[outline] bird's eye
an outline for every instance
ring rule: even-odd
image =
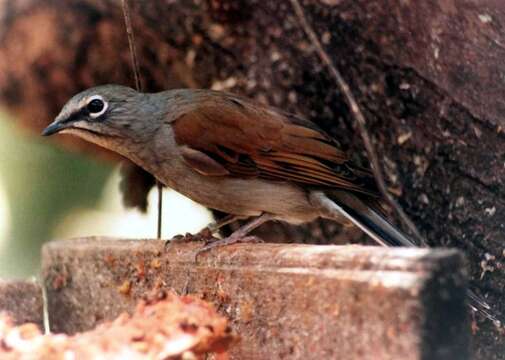
[[[93,99],[88,103],[87,108],[91,114],[98,113],[102,111],[104,107],[105,106],[103,101],[99,99]]]
[[[94,118],[98,117],[104,113],[107,109],[107,104],[100,95],[96,95],[92,97],[91,97],[88,102],[86,106],[86,108],[88,111],[90,116]]]

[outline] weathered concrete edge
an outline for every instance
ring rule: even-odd
[[[57,265],[61,255],[63,268],[73,261],[69,247],[74,248],[76,256],[90,259],[99,252],[104,259],[110,254],[132,266],[141,258],[161,258],[173,268],[193,269],[191,277],[196,273],[206,274],[205,268],[229,273],[237,270],[279,274],[292,273],[299,275],[314,275],[333,278],[344,283],[360,283],[361,278],[364,285],[378,286],[393,289],[404,290],[408,288],[418,295],[407,296],[406,301],[414,301],[420,304],[419,346],[421,357],[427,359],[444,359],[453,356],[462,359],[468,358],[468,330],[465,303],[466,282],[463,267],[463,257],[460,252],[452,250],[400,249],[385,249],[378,247],[265,244],[243,244],[219,249],[203,255],[195,265],[193,259],[194,251],[200,247],[199,243],[175,244],[164,250],[164,242],[155,240],[133,241],[94,238],[61,241],[50,243],[44,247],[44,259],[51,259],[53,266]],[[174,285],[173,281],[178,275],[167,274],[168,284]],[[452,294],[456,288],[456,295],[444,300],[446,293]],[[64,296],[73,296],[71,291]],[[425,310],[434,310],[434,315]],[[176,287],[181,291],[180,282]],[[58,296],[57,290],[51,295]],[[70,297],[66,299],[57,301],[69,301]],[[78,301],[73,306],[80,306]]]
[[[42,250],[56,252],[60,249],[65,248],[71,242],[74,249],[81,251],[96,251],[96,249],[133,252],[149,252],[164,256],[172,262],[182,265],[203,266],[232,266],[238,264],[242,267],[247,266],[256,266],[278,268],[289,268],[298,267],[320,269],[336,269],[415,272],[429,271],[441,261],[460,261],[461,252],[455,249],[440,248],[436,249],[416,248],[390,248],[353,245],[342,246],[338,245],[278,244],[271,243],[253,244],[238,244],[217,249],[199,255],[195,263],[194,254],[203,244],[198,242],[178,243],[165,245],[165,241],[153,239],[119,239],[107,237],[87,237],[65,240],[56,240],[45,244]]]

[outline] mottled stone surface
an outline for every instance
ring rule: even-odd
[[[52,330],[70,333],[89,329],[105,319],[112,319],[124,310],[131,311],[137,300],[154,289],[173,289],[178,292],[196,294],[211,302],[231,320],[232,326],[242,340],[230,351],[234,359],[436,359],[468,358],[470,330],[465,303],[466,286],[461,254],[454,250],[387,249],[377,247],[262,244],[241,244],[218,249],[200,256],[196,264],[193,260],[194,251],[202,244],[196,243],[173,244],[165,250],[163,241],[149,240],[87,239],[51,242],[43,250],[43,274],[48,296],[48,306]]]
[[[13,320],[15,324],[20,325],[29,322],[37,324],[43,330],[43,302],[42,291],[40,285],[33,281],[4,280],[0,280],[0,312],[6,312]]]

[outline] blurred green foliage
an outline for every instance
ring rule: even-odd
[[[55,226],[71,209],[96,206],[104,184],[112,169],[111,167],[80,155],[68,152],[50,143],[50,141],[41,137],[29,136],[15,126],[15,121],[0,113],[0,182],[7,194],[10,217],[9,230],[5,239],[0,239],[0,277],[21,277],[38,274],[40,261],[40,247],[46,241],[50,240]]]

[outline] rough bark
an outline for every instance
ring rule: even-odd
[[[500,0],[469,1],[440,0],[428,1],[372,0],[307,0],[303,2],[309,20],[360,102],[392,188],[402,205],[432,245],[458,247],[467,254],[472,282],[501,313],[505,313],[502,292],[505,285],[504,257],[505,167],[504,127],[505,95],[505,7]],[[159,1],[132,2],[133,19],[145,88],[150,91],[182,86],[209,87],[234,91],[309,117],[337,138],[350,150],[361,152],[362,146],[346,105],[300,28],[288,1],[232,0]],[[0,4],[0,100],[24,123],[38,131],[45,126],[71,94],[92,85],[110,82],[132,84],[127,42],[119,2],[90,0],[11,1]],[[505,344],[501,330],[488,322],[477,319],[475,342],[477,359],[505,358]],[[333,225],[317,223],[309,229],[289,230],[291,236],[296,233],[327,238],[334,235]],[[80,147],[96,153],[96,149],[78,142]]]

